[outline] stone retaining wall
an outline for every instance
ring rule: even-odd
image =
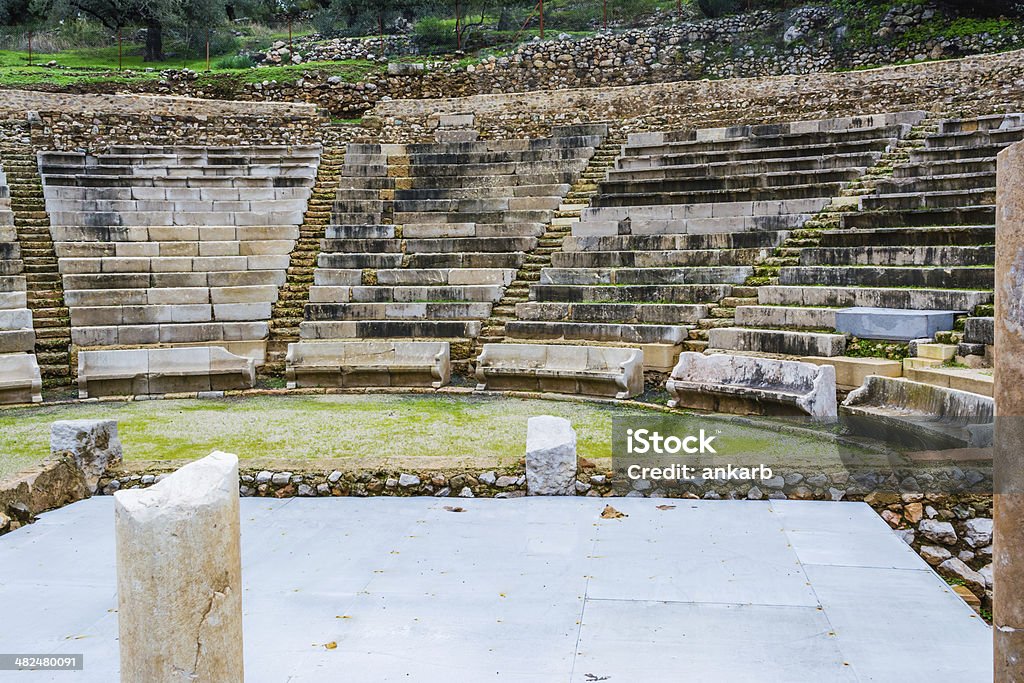
[[[301,144],[319,141],[323,120],[314,106],[305,104],[233,102],[173,97],[125,95],[75,95],[27,91],[5,90],[0,105],[1,132],[21,130],[27,120],[32,142],[39,149],[67,150],[80,149],[99,150],[114,144],[185,144],[208,145]]]
[[[859,71],[815,74],[813,78],[794,76],[669,83],[608,88],[569,89],[540,92],[477,96],[455,99],[397,100],[379,103],[363,123],[387,142],[405,142],[431,139],[439,114],[474,113],[483,138],[507,138],[549,135],[551,126],[585,122],[609,122],[621,132],[628,132],[828,118],[869,113],[922,109],[942,112],[952,116],[1024,109],[1024,50],[998,54]]]

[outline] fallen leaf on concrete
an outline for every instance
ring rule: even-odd
[[[463,507],[455,506],[444,506],[444,510],[451,512],[455,512],[457,513],[466,511]]]
[[[324,645],[325,649],[332,650],[336,649],[338,644],[334,641],[330,641],[332,642],[329,642]]]
[[[627,517],[628,515],[619,511],[611,506],[607,504],[601,513],[601,518],[608,519],[613,519]]]
[[[677,507],[674,505],[659,505],[655,507],[660,510],[669,510],[674,509]]]

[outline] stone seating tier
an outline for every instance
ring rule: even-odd
[[[283,284],[319,165],[320,145],[213,147],[168,146],[164,147],[118,146],[103,154],[40,152],[39,163],[54,244],[72,324],[72,344],[83,347],[164,344],[202,344],[217,342],[262,362],[272,306]]]
[[[535,250],[565,196],[601,142],[605,128],[582,127],[588,134],[535,140],[495,140],[406,145],[349,145],[347,152],[343,187],[338,191],[331,224],[326,227],[300,332],[301,339],[370,338],[466,340],[476,336],[531,251]],[[468,347],[464,343],[458,347],[463,355]]]
[[[709,331],[710,348],[746,352],[833,356],[844,353],[848,334],[876,339],[887,326],[895,330],[893,340],[906,341],[905,328],[931,329],[921,322],[942,314],[948,322],[949,312],[969,316],[977,306],[991,304],[994,280],[995,158],[1000,149],[1024,137],[1020,114],[941,122],[938,132],[926,136],[924,145],[911,150],[908,161],[895,165],[892,179],[877,181],[874,193],[860,197],[860,211],[842,214],[839,230],[822,232],[818,245],[800,250],[799,265],[781,267],[777,285],[758,288],[758,306],[737,308],[736,327]],[[860,324],[850,328],[841,315],[837,322],[836,310],[853,307],[867,309],[857,314]]]
[[[255,384],[255,363],[252,359],[233,354],[218,346],[81,351],[78,355],[78,381],[80,398],[110,395],[155,395],[182,392],[217,391],[252,388]]]
[[[313,387],[415,386],[439,388],[450,383],[450,345],[445,342],[359,341],[355,342],[302,342],[289,344],[286,362],[286,376],[289,388]]]
[[[634,397],[643,392],[643,353],[640,349],[632,348],[530,344],[483,344],[483,350],[476,362],[477,391],[499,391],[516,390],[607,396],[621,399]]]

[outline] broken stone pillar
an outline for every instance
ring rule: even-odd
[[[575,495],[575,486],[577,470],[576,433],[567,419],[550,416],[537,416],[529,419],[528,424],[526,455],[526,474],[528,495]]]
[[[52,455],[63,453],[70,453],[78,466],[83,471],[90,494],[95,492],[100,478],[108,468],[122,462],[122,446],[118,437],[117,420],[67,420],[54,422],[51,426],[50,446]]]
[[[994,472],[995,476],[993,582],[994,587],[993,632],[996,683],[1024,682],[1024,429],[1021,424],[1024,419],[1024,143],[1018,143],[1002,151],[998,156],[995,295],[996,295],[994,360],[995,376],[996,443],[994,451]]]
[[[150,488],[122,490],[115,494],[115,513],[121,678],[125,683],[179,683],[187,681],[243,683],[243,664],[238,460],[235,455],[215,452],[205,458],[186,465]]]

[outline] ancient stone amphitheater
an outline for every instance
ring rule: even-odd
[[[474,377],[481,388],[630,397],[668,384],[677,405],[766,414],[809,413],[794,401],[822,376],[805,365],[823,366],[841,399],[871,376],[905,379],[944,389],[991,396],[995,156],[1024,135],[1024,117],[1011,102],[1020,93],[1003,56],[850,74],[846,100],[836,101],[833,73],[814,85],[792,78],[723,82],[694,103],[694,84],[472,97],[460,100],[383,102],[362,127],[327,123],[308,105],[208,102],[169,98],[11,94],[2,151],[2,342],[5,402],[40,401],[50,389],[77,382],[81,397],[192,393],[253,388],[259,376],[286,376],[290,387],[427,386]],[[944,79],[946,96],[937,102],[919,82],[926,76]],[[724,367],[721,355],[760,359]],[[984,94],[961,87],[969,80],[989,84]],[[900,387],[880,384],[869,404]]]

